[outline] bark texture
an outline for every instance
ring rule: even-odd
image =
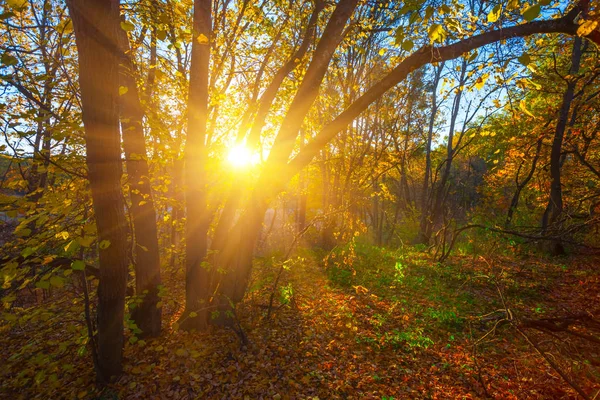
[[[106,381],[122,372],[123,324],[126,287],[128,270],[126,224],[121,183],[122,171],[118,105],[119,67],[118,32],[120,28],[118,0],[67,0],[74,28],[79,59],[79,76],[85,133],[88,174],[98,234],[100,271],[99,275],[97,322],[98,368],[97,374],[99,381]]]

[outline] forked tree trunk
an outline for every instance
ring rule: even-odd
[[[122,129],[131,204],[131,213],[133,222],[136,290],[136,295],[142,297],[142,301],[132,311],[132,317],[142,332],[142,336],[153,337],[160,335],[161,325],[161,309],[157,306],[159,301],[158,287],[161,283],[160,274],[160,260],[157,233],[156,214],[151,189],[146,147],[142,123],[144,112],[142,108],[136,82],[134,66],[130,57],[128,37],[124,30],[120,30],[120,48],[126,56],[121,59],[120,80],[120,85],[128,89],[120,98],[121,125]]]
[[[97,320],[98,366],[97,376],[100,381],[106,381],[122,372],[123,325],[126,285],[128,272],[125,210],[120,183],[122,174],[118,103],[119,67],[118,32],[120,25],[118,0],[67,0],[74,28],[79,59],[79,76],[85,133],[87,166],[99,241],[99,278]]]

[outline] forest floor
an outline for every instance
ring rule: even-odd
[[[250,293],[236,311],[248,344],[242,343],[241,336],[230,329],[215,328],[205,333],[187,333],[173,329],[183,296],[182,277],[166,277],[170,300],[164,302],[165,335],[144,341],[130,338],[125,349],[125,374],[114,384],[100,392],[93,385],[93,370],[88,352],[77,355],[77,346],[65,346],[59,353],[60,339],[69,333],[63,323],[50,330],[23,325],[20,331],[0,326],[3,344],[0,398],[213,399],[300,399],[359,398],[374,399],[577,398],[577,393],[530,343],[534,343],[566,378],[592,399],[600,390],[600,345],[581,336],[597,338],[599,331],[588,318],[600,315],[600,257],[574,257],[561,259],[454,257],[444,264],[433,263],[420,252],[378,250],[377,254],[358,254],[350,268],[324,268],[321,256],[306,252],[303,258],[285,265],[270,318],[266,317],[273,280],[279,269],[266,259],[257,261]],[[44,362],[40,354],[51,354],[58,362]],[[571,323],[560,325],[551,318],[566,318]],[[543,321],[541,326],[526,324],[530,320]],[[547,329],[551,327],[568,328],[569,332]]]

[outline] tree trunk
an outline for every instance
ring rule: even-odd
[[[466,74],[467,62],[464,57],[461,64],[461,72],[459,80],[457,93],[454,99],[448,136],[447,151],[447,155],[441,177],[436,191],[434,204],[430,223],[427,230],[429,237],[434,229],[440,229],[444,224],[445,202],[446,198],[448,181],[450,177],[452,164],[455,154],[455,150],[453,145],[454,135],[456,127],[456,123],[460,109],[460,105],[463,92],[463,87],[466,80]]]
[[[161,325],[161,310],[157,305],[159,301],[158,292],[158,287],[161,283],[160,274],[160,260],[157,233],[156,214],[151,189],[146,147],[142,123],[144,112],[142,108],[136,83],[134,66],[130,57],[128,37],[125,31],[121,29],[119,33],[120,37],[120,47],[125,54],[120,68],[120,85],[127,88],[127,92],[120,97],[121,122],[131,204],[131,210],[134,232],[134,251],[135,263],[136,295],[141,296],[142,300],[132,312],[133,319],[141,330],[143,336],[154,337],[160,335]]]
[[[206,263],[209,217],[207,207],[206,185],[207,173],[206,166],[208,156],[206,138],[207,127],[210,45],[212,26],[212,0],[194,0],[193,35],[188,104],[188,126],[185,153],[186,212],[186,307],[181,319],[181,328],[201,330],[207,328],[208,318],[208,304],[210,289],[210,271]]]
[[[428,208],[429,200],[429,182],[431,178],[431,150],[435,120],[437,113],[438,106],[437,101],[437,94],[438,86],[443,68],[445,63],[441,62],[435,69],[435,74],[433,82],[432,95],[432,101],[431,114],[429,120],[425,159],[426,162],[424,176],[421,201],[421,209],[420,232],[416,242],[423,244],[429,244],[430,236],[428,233],[428,225],[430,225]]]
[[[74,28],[79,59],[79,77],[85,134],[88,173],[99,240],[99,275],[97,322],[98,364],[97,378],[102,382],[122,372],[123,324],[125,296],[128,271],[125,209],[120,184],[122,174],[118,103],[119,67],[118,32],[120,28],[118,0],[67,0]]]
[[[563,205],[561,179],[561,158],[562,146],[570,109],[573,98],[577,80],[574,76],[579,72],[581,53],[582,38],[577,36],[574,40],[570,73],[566,89],[564,94],[551,150],[551,163],[550,167],[551,177],[551,184],[549,201],[542,219],[542,232],[546,233],[551,226],[555,235],[560,228],[560,222],[563,210]],[[549,246],[548,251],[554,255],[559,255],[564,253],[564,248],[560,239],[558,238],[548,243]]]
[[[523,181],[519,183],[518,174],[517,172],[516,182],[517,186],[508,209],[505,224],[506,228],[510,227],[514,213],[518,205],[521,191],[526,187],[528,183],[532,178],[535,172],[537,164],[540,154],[543,142],[543,138],[539,138],[537,142],[535,155],[532,162],[529,172]]]

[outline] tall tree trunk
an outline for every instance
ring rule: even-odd
[[[79,79],[83,109],[88,173],[99,240],[99,277],[97,321],[98,367],[97,376],[100,381],[106,381],[122,372],[123,325],[126,286],[128,272],[125,209],[120,184],[122,174],[118,102],[119,66],[118,33],[120,25],[118,0],[67,0],[74,28],[79,58]]]
[[[132,316],[137,325],[141,330],[143,336],[154,337],[160,335],[161,325],[161,308],[157,307],[159,301],[158,287],[161,283],[160,274],[160,261],[157,232],[156,214],[151,189],[146,147],[142,124],[142,120],[144,115],[136,83],[134,66],[130,55],[128,38],[126,32],[120,29],[120,47],[125,56],[122,60],[120,72],[120,85],[127,88],[127,92],[120,97],[121,122],[131,205],[131,213],[133,222],[136,289],[136,296],[142,296],[142,300],[132,312]]]
[[[566,90],[564,94],[551,150],[551,163],[550,167],[551,177],[551,183],[549,201],[542,219],[542,232],[546,233],[551,226],[555,230],[554,234],[556,235],[556,230],[560,229],[560,225],[563,209],[563,204],[561,180],[561,158],[562,146],[569,115],[571,104],[573,100],[577,80],[575,76],[579,71],[581,56],[582,38],[577,36],[574,40],[570,72]],[[554,255],[564,254],[564,249],[561,240],[558,238],[549,242],[549,252]]]
[[[435,199],[433,207],[431,211],[431,220],[427,232],[430,237],[433,230],[441,228],[444,223],[445,203],[447,191],[447,187],[450,176],[452,164],[455,155],[455,151],[453,141],[456,127],[456,123],[460,109],[460,105],[463,93],[463,89],[466,79],[467,60],[463,57],[461,65],[461,72],[458,84],[457,94],[454,99],[453,107],[451,112],[447,148],[447,154],[443,168],[441,177],[435,195]]]
[[[437,91],[442,71],[444,67],[444,62],[441,62],[435,69],[432,91],[432,104],[429,122],[426,146],[425,163],[426,161],[424,176],[421,201],[421,209],[420,232],[416,242],[429,245],[430,237],[428,231],[428,227],[430,223],[429,218],[428,206],[429,202],[429,185],[431,177],[431,150],[435,120],[438,108],[437,99]]]
[[[188,330],[192,329],[201,330],[207,328],[208,318],[208,304],[210,288],[210,272],[206,262],[209,221],[207,206],[206,184],[207,176],[206,165],[208,159],[206,137],[207,128],[210,45],[212,26],[212,0],[194,0],[193,30],[194,34],[192,48],[188,102],[188,126],[185,152],[186,212],[186,301],[185,310],[181,320],[181,327]]]

